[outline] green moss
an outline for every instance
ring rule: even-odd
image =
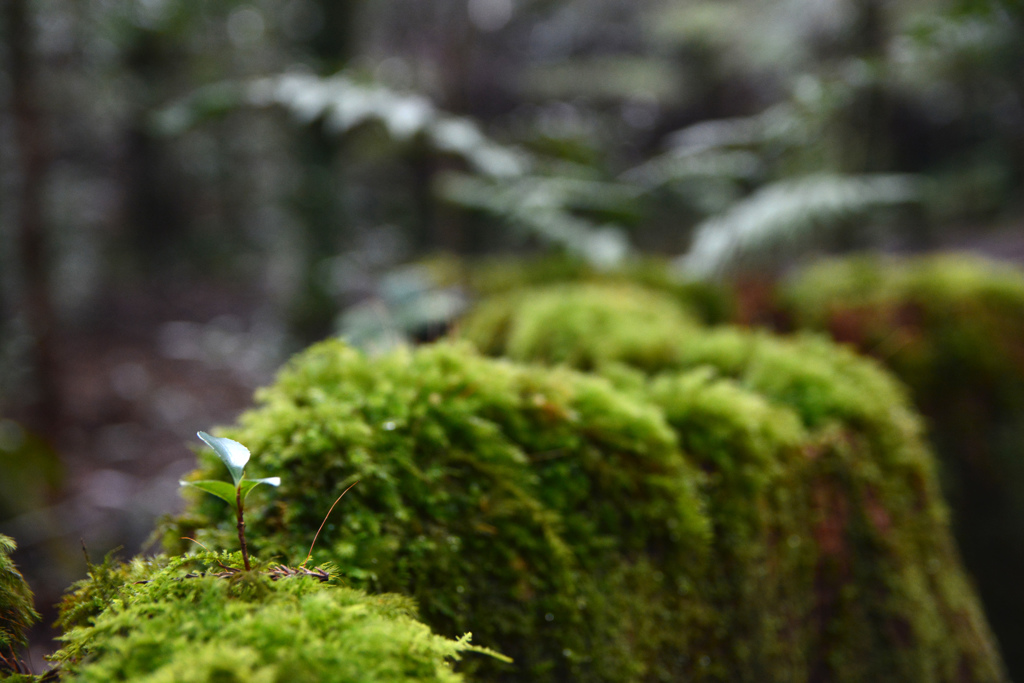
[[[680,455],[673,433],[655,406],[617,391],[607,381],[565,370],[534,368],[481,358],[463,346],[442,345],[370,359],[336,341],[312,347],[292,361],[229,436],[246,444],[264,474],[280,474],[284,480],[269,504],[254,503],[248,522],[250,545],[257,554],[298,560],[332,501],[343,488],[358,480],[326,527],[314,557],[335,562],[341,575],[354,585],[409,594],[419,602],[424,620],[444,635],[472,630],[478,641],[515,658],[515,667],[479,661],[469,663],[484,679],[625,681],[645,676],[669,679],[694,666],[689,643],[708,616],[694,594],[695,582],[704,570],[709,530],[696,485],[700,477]],[[197,526],[198,540],[231,548],[235,531],[226,513],[214,499],[200,501],[168,534],[170,546]],[[216,476],[216,464],[209,460],[199,476]]]
[[[61,680],[108,682],[112,681],[221,683],[226,682],[368,682],[431,681],[452,683],[463,680],[450,663],[475,648],[465,639],[449,640],[436,635],[414,618],[415,606],[408,598],[394,595],[369,596],[362,592],[297,574],[272,580],[266,573],[240,571],[240,554],[203,553],[193,557],[138,559],[122,566],[107,562],[65,599],[62,618],[65,627],[72,627],[62,638],[66,645],[52,657],[61,668]],[[89,604],[100,609],[82,609]]]
[[[708,325],[727,321],[732,318],[735,306],[731,293],[725,288],[713,284],[696,281],[680,281],[674,274],[668,261],[650,257],[630,259],[617,268],[610,270],[598,270],[582,261],[565,256],[547,256],[533,259],[512,259],[504,257],[464,265],[461,277],[474,295],[486,298],[526,289],[571,284],[593,284],[619,287],[629,285],[657,292],[662,296],[673,300],[693,317]]]
[[[461,333],[487,353],[516,359],[568,365],[588,371],[614,361],[649,370],[674,364],[678,361],[680,339],[694,327],[695,323],[670,297],[630,285],[588,284],[567,284],[509,293],[485,302],[463,323]],[[578,330],[588,330],[585,339],[578,334]]]
[[[511,329],[528,328],[535,339],[560,338],[561,355],[519,353],[520,360],[580,362],[579,358],[604,354],[604,370],[626,391],[660,405],[693,463],[710,475],[706,494],[715,533],[713,563],[726,567],[728,579],[710,582],[707,589],[723,612],[719,624],[728,638],[744,632],[744,647],[718,672],[724,680],[901,680],[914,681],[1001,680],[1001,665],[975,597],[964,575],[948,531],[948,514],[939,493],[932,460],[922,438],[921,426],[900,385],[874,364],[817,337],[780,340],[768,335],[729,329],[703,331],[692,327],[678,335],[674,354],[661,354],[659,334],[652,339],[662,364],[634,362],[644,349],[620,353],[613,344],[596,352],[591,350],[601,340],[636,325],[634,318],[609,305],[599,327],[539,314],[529,303],[546,291],[520,293],[521,305],[510,310],[498,342],[483,347],[492,353],[511,350]],[[621,363],[636,365],[652,377],[648,384]]]
[[[468,670],[488,680],[905,681],[1005,681],[983,615],[959,565],[922,428],[900,385],[874,364],[817,337],[781,339],[732,329],[702,330],[656,295],[592,284],[547,288],[508,296],[466,324],[464,331],[491,351],[530,361],[598,369],[605,377],[479,357],[462,345],[439,345],[370,359],[337,342],[321,344],[296,358],[228,435],[248,445],[264,472],[286,478],[271,503],[253,506],[251,541],[258,554],[302,558],[306,541],[341,488],[360,480],[335,513],[315,557],[336,562],[342,575],[356,586],[409,593],[419,601],[425,621],[446,636],[472,629],[480,641],[516,658],[514,668],[474,661]],[[169,541],[196,531],[203,543],[233,546],[234,528],[226,511],[213,499],[200,501],[168,531]],[[215,476],[215,461],[207,460],[197,476]]]
[[[948,529],[948,514],[939,492],[931,456],[923,440],[919,421],[909,406],[901,386],[872,363],[819,338],[806,337],[783,341],[764,334],[722,329],[687,341],[683,365],[705,365],[765,397],[771,404],[791,407],[808,431],[801,463],[803,505],[809,506],[815,556],[812,581],[804,587],[814,595],[808,617],[817,623],[810,633],[807,650],[819,659],[810,668],[833,680],[999,680],[1001,666],[978,603],[963,572]]]
[[[14,540],[0,533],[0,678],[4,677],[6,672],[12,670],[19,650],[27,645],[26,632],[40,617],[34,609],[32,592],[9,556],[16,548]]]
[[[1024,587],[1019,580],[1024,562],[1024,458],[1020,457],[1024,435],[1024,273],[1016,268],[968,256],[941,255],[904,260],[862,257],[823,263],[800,274],[782,288],[778,296],[783,311],[798,327],[821,330],[878,358],[904,382],[929,422],[930,435],[943,464],[943,482],[954,508],[958,543],[974,576],[1013,675],[1024,677]]]
[[[704,634],[709,657],[703,679],[728,681],[807,680],[808,660],[813,654],[805,649],[810,625],[805,618],[814,595],[805,588],[811,580],[814,560],[807,506],[797,494],[803,485],[800,447],[807,435],[791,410],[771,405],[761,397],[706,369],[665,373],[644,386],[647,397],[662,409],[681,440],[682,449],[705,474],[702,490],[713,526],[712,561],[699,590],[713,607],[715,619]]]

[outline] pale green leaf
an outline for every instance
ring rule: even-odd
[[[251,480],[243,480],[240,484],[241,493],[243,501],[244,501],[250,491],[260,484],[265,484],[276,487],[280,485],[281,480],[280,477],[269,477],[271,478],[266,478]]]
[[[228,502],[232,507],[236,507],[236,488],[228,482],[213,480],[200,480],[198,481],[179,481],[180,485],[194,487],[218,497]]]
[[[250,452],[245,446],[231,439],[216,437],[200,430],[196,435],[210,446],[230,471],[236,487],[242,479],[244,468],[250,457]]]

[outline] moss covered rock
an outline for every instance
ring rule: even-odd
[[[794,326],[825,331],[833,337],[879,359],[908,386],[915,402],[928,420],[931,439],[943,464],[943,485],[955,509],[954,524],[967,566],[976,578],[985,607],[1015,678],[1024,677],[1024,586],[1018,578],[1024,573],[1024,271],[966,255],[942,255],[903,260],[861,257],[823,263],[795,276],[779,290],[779,305]]]
[[[692,329],[679,333],[675,354],[665,354],[663,365],[639,364],[610,346],[604,353],[603,370],[631,392],[659,404],[676,431],[687,456],[710,477],[705,489],[714,530],[714,563],[728,568],[725,583],[712,588],[735,600],[720,625],[737,618],[750,635],[744,642],[760,644],[736,655],[720,672],[724,680],[739,680],[738,666],[744,679],[805,680],[1000,680],[1001,665],[976,600],[960,566],[920,423],[900,386],[876,365],[817,337],[784,341],[765,334],[726,329],[707,331]],[[509,313],[504,331],[527,327],[540,339],[548,335],[589,350],[609,327],[631,328],[634,317],[609,309],[600,329],[566,323],[563,319],[539,316],[526,304]],[[480,345],[491,353],[509,352],[511,333],[498,333]],[[710,394],[693,402],[694,370],[704,372]],[[544,354],[518,354],[522,360],[575,362],[571,349],[556,359]],[[635,377],[623,364],[642,368],[648,377]],[[717,421],[709,419],[708,406],[717,406]],[[467,323],[465,331],[472,336],[477,328]]]
[[[479,660],[467,664],[483,680],[676,680],[699,665],[693,654],[711,616],[695,586],[708,558],[709,524],[698,489],[699,473],[681,456],[673,432],[655,406],[619,391],[602,378],[481,358],[465,346],[442,345],[370,359],[338,342],[327,342],[296,357],[258,398],[260,404],[226,434],[251,448],[254,466],[284,479],[271,500],[253,507],[248,522],[250,547],[264,558],[279,555],[297,562],[338,492],[358,480],[326,527],[314,557],[335,562],[341,575],[354,586],[405,593],[416,599],[426,622],[446,636],[472,630],[477,641],[515,658],[514,666]],[[231,548],[235,528],[219,501],[198,500],[191,517],[180,519],[168,535],[171,548],[181,535]],[[220,477],[219,466],[211,457],[197,477]]]
[[[14,541],[9,537],[0,534],[0,678],[18,671],[20,666],[17,656],[18,651],[27,645],[27,631],[40,617],[34,609],[32,592],[10,557],[16,546]]]
[[[104,683],[112,681],[196,683],[359,682],[416,682],[455,683],[464,679],[452,670],[452,662],[474,648],[465,637],[456,641],[440,637],[414,618],[415,606],[408,598],[395,595],[373,596],[299,572],[240,571],[240,555],[204,553],[194,557],[159,558],[94,567],[89,579],[79,583],[63,603],[61,622],[68,631],[63,637],[66,646],[52,657],[60,664],[61,680]]]

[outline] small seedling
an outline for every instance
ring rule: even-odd
[[[209,446],[227,467],[233,479],[233,484],[216,480],[180,481],[181,486],[191,486],[216,496],[228,502],[236,511],[238,534],[245,570],[251,570],[244,530],[244,501],[251,490],[260,484],[279,486],[281,481],[280,477],[273,477],[248,480],[244,478],[244,468],[250,458],[250,452],[245,446],[231,439],[216,437],[201,431],[196,435]]]

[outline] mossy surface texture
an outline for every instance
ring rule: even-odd
[[[674,274],[669,260],[652,257],[630,258],[614,269],[597,269],[580,260],[564,256],[547,256],[538,258],[512,259],[505,257],[462,264],[462,280],[472,294],[484,299],[518,291],[534,290],[561,285],[583,284],[616,287],[641,287],[650,294],[674,300],[678,306],[703,323],[716,324],[730,320],[735,313],[736,301],[728,288],[700,281],[680,281]],[[458,269],[457,262],[448,266]]]
[[[239,555],[203,553],[199,557],[141,560],[122,565],[107,564],[93,568],[92,576],[64,600],[62,620],[68,631],[63,637],[66,646],[54,656],[61,668],[61,680],[104,683],[115,681],[194,683],[377,682],[417,682],[456,683],[464,678],[452,670],[452,662],[472,647],[464,640],[443,639],[414,618],[415,608],[410,599],[395,595],[369,596],[360,591],[302,576],[286,576],[273,581],[262,571],[238,571]]]
[[[484,302],[464,324],[462,333],[487,353],[522,360],[569,365],[580,370],[592,370],[612,362],[620,362],[649,371],[675,364],[679,358],[679,342],[696,324],[673,299],[663,294],[627,284],[592,284],[567,284],[507,293]],[[586,336],[580,336],[579,330],[586,330]]]
[[[1024,273],[1020,269],[964,255],[941,255],[904,260],[859,257],[823,263],[796,276],[779,291],[779,305],[796,327],[821,330],[878,358],[905,382],[928,421],[930,434],[942,462],[944,487],[953,502],[955,530],[967,564],[979,583],[979,590],[1014,677],[1024,677],[1024,586],[1019,578],[1024,572]]]
[[[1001,666],[979,606],[962,570],[948,530],[948,514],[940,496],[931,456],[922,438],[921,426],[900,385],[874,364],[823,339],[807,336],[788,340],[732,329],[680,328],[676,349],[659,368],[637,362],[610,346],[599,368],[624,390],[658,405],[671,423],[688,458],[707,475],[703,491],[714,530],[712,566],[724,573],[708,590],[724,598],[719,624],[734,651],[719,672],[722,680],[1000,680]],[[529,328],[535,337],[571,338],[569,325],[548,316],[545,330],[533,308],[526,303],[506,314],[506,324],[481,340],[488,353],[512,353],[513,330]],[[571,349],[557,356],[517,354],[523,361],[574,362]],[[598,330],[577,327],[573,333],[580,348],[593,347]],[[610,310],[602,325],[631,326],[632,317]],[[463,329],[471,337],[478,332],[474,322]]]
[[[690,640],[701,635],[708,616],[697,597],[695,582],[706,562],[710,530],[698,489],[699,474],[680,454],[673,431],[655,406],[620,392],[602,378],[481,358],[466,346],[439,345],[371,360],[339,342],[327,342],[299,355],[259,397],[260,406],[225,434],[248,445],[263,473],[282,474],[282,485],[264,505],[254,504],[248,519],[250,547],[260,556],[280,555],[297,562],[335,496],[357,479],[326,527],[313,558],[335,562],[341,575],[354,586],[405,593],[417,599],[424,620],[445,636],[473,631],[475,641],[516,659],[514,666],[481,659],[465,663],[482,680],[635,680],[653,677],[671,680],[695,666]],[[197,528],[198,540],[230,547],[235,531],[226,511],[215,499],[198,503],[194,519],[183,518],[169,534],[170,543]],[[216,464],[210,459],[199,476],[219,476]]]
[[[27,645],[26,636],[27,630],[38,620],[39,616],[34,609],[32,592],[10,557],[16,546],[14,541],[9,537],[0,534],[0,679],[12,671],[16,665],[18,651]]]

